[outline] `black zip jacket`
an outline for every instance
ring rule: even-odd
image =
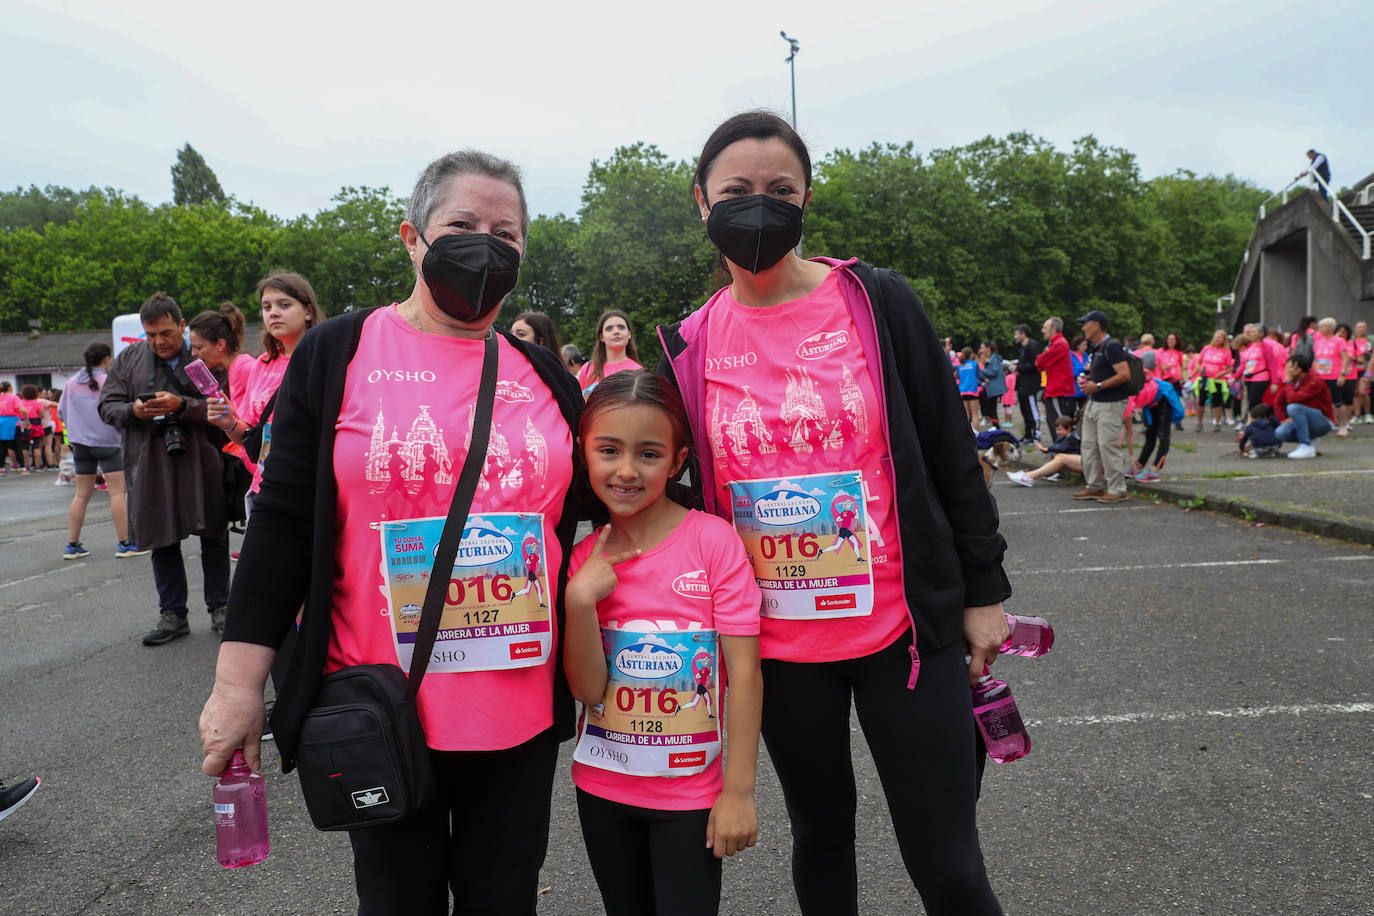
[[[338,492],[333,470],[335,423],[341,408],[347,367],[356,352],[365,320],[373,309],[335,317],[308,331],[293,356],[279,391],[273,425],[272,455],[254,505],[230,596],[224,639],[280,647],[304,601],[300,630],[270,717],[285,773],[294,768],[294,753],[302,724],[323,675],[332,629],[332,585],[337,570],[335,514]],[[587,515],[587,506],[567,495],[556,532],[564,553],[556,584],[558,641],[555,648],[554,729],[560,741],[572,736],[574,728],[573,701],[562,669],[563,597],[577,521]],[[575,436],[583,402],[576,383],[552,352],[502,332],[552,390],[565,420]]]

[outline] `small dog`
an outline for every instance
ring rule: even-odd
[[[981,432],[977,437],[978,455],[986,486],[990,489],[995,472],[1021,459],[1022,453],[1019,442],[1014,434],[998,429]]]

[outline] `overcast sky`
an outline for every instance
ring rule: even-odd
[[[1374,23],[1372,0],[1283,3],[1272,0],[963,0],[800,0],[776,5],[708,0],[693,3],[427,0],[356,4],[247,0],[218,4],[136,0],[113,2],[0,0],[0,69],[7,126],[0,141],[0,188],[44,184],[114,186],[156,203],[171,199],[170,164],[187,140],[205,156],[227,192],[284,217],[322,209],[343,185],[387,186],[404,196],[422,165],[447,150],[471,145],[510,157],[525,169],[532,212],[575,214],[589,163],[635,141],[654,143],[675,158],[693,159],[710,130],[730,113],[761,106],[791,111],[785,30],[801,42],[796,68],[798,124],[816,159],[836,148],[912,140],[920,152],[1025,129],[1066,149],[1085,133],[1134,152],[1147,178],[1181,169],[1239,176],[1276,189],[1301,168],[1309,145],[1328,153],[1338,185],[1374,172],[1374,136],[1368,58]]]

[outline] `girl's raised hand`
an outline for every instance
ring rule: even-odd
[[[599,532],[593,550],[567,586],[568,593],[575,596],[577,600],[593,605],[609,596],[619,582],[613,567],[640,554],[638,548],[609,555],[604,552],[609,538],[611,526],[607,524]]]

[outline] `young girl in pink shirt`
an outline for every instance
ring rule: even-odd
[[[640,369],[611,375],[592,391],[581,419],[577,452],[585,464],[593,490],[610,511],[612,521],[574,547],[566,596],[567,620],[563,658],[570,688],[583,705],[573,769],[585,846],[609,916],[652,912],[717,913],[722,859],[756,843],[757,829],[754,789],[762,700],[758,639],[761,595],[741,542],[729,524],[712,515],[684,508],[666,495],[666,486],[681,473],[688,456],[687,422],[678,392],[660,376]],[[721,768],[722,718],[732,745],[726,767]],[[724,704],[725,670],[730,674],[729,704]]]
[[[598,320],[596,339],[592,358],[578,369],[577,377],[586,398],[601,380],[618,371],[641,369],[627,316],[620,311],[611,310],[603,313]]]

